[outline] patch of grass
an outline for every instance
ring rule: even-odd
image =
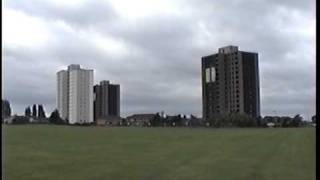
[[[209,129],[201,128],[197,129],[183,128],[131,128],[116,127],[112,128],[102,127],[81,127],[46,125],[3,125],[3,153],[4,179],[9,180],[32,179],[47,180],[66,179],[70,180],[95,179],[120,179],[154,180],[181,179],[186,180],[191,179],[206,179],[269,180],[310,180],[315,179],[315,128],[262,129]]]

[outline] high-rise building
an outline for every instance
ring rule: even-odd
[[[80,69],[80,65],[73,64],[68,66],[68,70],[62,70],[57,73],[57,107],[59,112],[62,119],[68,119],[70,124],[79,123],[89,123],[93,122],[93,70]]]
[[[8,100],[2,100],[2,121],[5,117],[6,118],[11,116],[11,109],[10,104]]]
[[[94,104],[94,110],[95,110],[94,114],[95,120],[98,118],[105,118],[109,116],[120,116],[120,85],[116,84],[112,84],[111,85],[109,81],[101,81],[99,85],[95,85],[94,88],[95,99]]]
[[[68,118],[69,108],[69,72],[65,70],[62,70],[57,73],[57,108],[60,114],[60,116],[62,119],[66,119]]]
[[[244,113],[252,117],[256,117],[260,116],[260,105],[259,82],[258,53],[239,51],[237,46],[226,46],[219,49],[218,53],[202,57],[202,92],[203,114],[203,118],[206,119],[215,118],[217,115],[233,113]]]

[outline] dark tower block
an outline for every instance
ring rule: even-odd
[[[252,117],[256,117],[260,116],[260,104],[259,81],[258,54],[250,52],[239,51],[237,46],[229,46],[220,48],[219,49],[218,53],[202,57],[202,92],[203,114],[203,118],[206,119],[214,118],[219,115],[233,113],[245,113]]]
[[[99,118],[105,118],[109,116],[120,116],[120,85],[114,84],[110,84],[109,81],[101,81],[99,85],[95,85],[94,88],[95,101],[94,102],[94,119],[96,120]]]

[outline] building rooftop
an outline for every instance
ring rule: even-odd
[[[132,118],[136,119],[136,118],[140,119],[141,118],[151,118],[155,116],[157,114],[133,114],[133,115],[126,117],[128,118]]]
[[[68,70],[79,70],[80,69],[80,65],[78,64],[72,64],[68,66]]]
[[[230,45],[228,46],[227,46],[219,48],[219,53],[226,53],[237,52],[238,50],[238,46],[234,46]]]
[[[106,80],[102,80],[104,81],[100,81],[100,85],[108,85],[110,82]]]

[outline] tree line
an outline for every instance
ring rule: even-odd
[[[187,119],[185,115],[163,116],[158,113],[156,113],[150,120],[149,122],[143,122],[143,126],[195,126],[218,127],[266,127],[270,124],[273,124],[274,127],[299,127],[308,125],[308,121],[304,121],[300,114],[295,115],[294,117],[284,116],[268,116],[255,118],[251,117],[246,114],[239,113],[223,114],[216,115],[215,117],[205,120],[200,119],[192,115]],[[61,118],[59,113],[57,109],[54,110],[48,118],[46,118],[46,114],[44,110],[43,105],[39,104],[39,105],[34,104],[32,107],[32,111],[30,106],[26,107],[24,116],[14,116],[12,123],[15,124],[22,124],[30,122],[30,118],[41,119],[46,119],[49,123],[54,124],[69,124],[68,119],[64,120]],[[2,119],[11,115],[10,103],[6,100],[2,100]],[[126,125],[129,121],[125,119],[122,119],[120,125]],[[311,117],[312,123],[316,123],[316,115]]]

